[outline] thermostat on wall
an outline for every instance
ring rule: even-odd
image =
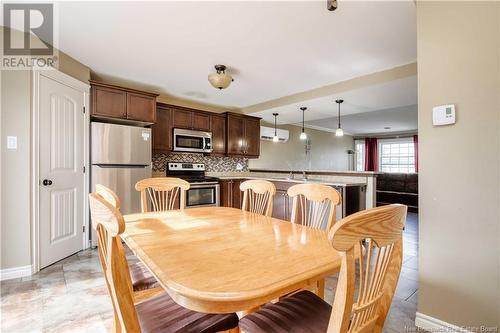
[[[449,105],[445,105],[437,106],[433,108],[433,124],[434,126],[438,126],[454,124],[455,122],[455,105],[451,104]]]

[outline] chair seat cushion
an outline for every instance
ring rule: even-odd
[[[309,291],[301,291],[282,300],[274,304],[270,303],[264,306],[259,310],[243,317],[239,323],[240,329],[246,333],[326,333],[332,309],[331,306],[318,296]]]
[[[208,314],[192,311],[181,306],[174,302],[167,293],[163,293],[136,305],[136,309],[142,332],[189,333],[205,333],[218,332],[232,329],[238,327],[238,318],[236,314]]]
[[[135,261],[133,262],[129,262],[129,268],[132,282],[133,290],[135,291],[139,291],[157,287],[160,287],[160,285],[156,279],[144,265],[139,261]]]

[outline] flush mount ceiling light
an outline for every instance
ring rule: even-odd
[[[307,138],[307,134],[305,132],[305,117],[304,119],[305,110],[307,110],[307,107],[300,107],[300,110],[302,110],[302,131],[300,135],[300,140],[306,140]]]
[[[340,137],[341,137],[344,135],[343,130],[341,127],[341,122],[340,105],[345,101],[341,99],[339,99],[335,101],[338,105],[338,127],[335,132],[335,136]]]
[[[275,131],[273,139],[273,142],[279,142],[279,138],[277,134],[277,116],[280,114],[276,113],[273,113],[274,119],[274,127]]]
[[[216,88],[221,90],[227,88],[234,80],[227,72],[226,74],[226,69],[227,69],[225,65],[215,65],[216,73],[213,73],[208,76],[208,80],[212,86]]]

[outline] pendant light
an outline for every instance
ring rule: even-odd
[[[307,111],[307,107],[300,107],[300,110],[302,110],[302,131],[300,135],[300,140],[306,140],[307,138],[307,134],[305,132],[305,123],[304,114],[306,109]]]
[[[340,137],[341,137],[344,135],[343,130],[341,127],[341,122],[340,105],[345,101],[341,99],[339,99],[335,101],[338,105],[338,127],[335,132],[335,136]]]
[[[273,139],[273,142],[279,142],[279,138],[277,134],[277,116],[280,114],[276,113],[273,113],[274,119],[274,127],[275,131]]]

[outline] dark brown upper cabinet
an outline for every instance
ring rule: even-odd
[[[188,129],[192,129],[192,125],[193,113],[194,112],[180,109],[176,109],[174,108],[172,112],[172,117],[173,127],[176,128]]]
[[[157,94],[136,90],[91,80],[90,82],[91,86],[92,104],[91,113],[92,117],[113,119],[138,122],[149,124],[153,124],[156,120],[156,100]]]
[[[227,155],[236,155],[245,156],[251,158],[257,158],[260,154],[260,118],[231,113],[227,113]]]
[[[105,87],[97,86],[93,85],[91,90],[92,98],[92,115],[106,117],[126,119],[127,115],[126,111],[127,103],[127,95],[125,91]]]
[[[172,109],[167,105],[158,102],[157,106],[156,117],[156,121],[152,128],[153,146],[153,150],[157,152],[162,152],[167,153],[172,150]]]
[[[211,154],[220,156],[225,155],[226,151],[226,115],[214,115],[216,114],[210,116],[211,120],[210,121],[211,125],[212,139],[212,146],[213,150]]]
[[[173,107],[173,127],[176,128],[205,131],[210,131],[210,117],[209,113],[204,113],[206,112],[186,108],[178,107]]]
[[[244,138],[245,125],[244,124],[244,117],[236,116],[232,114],[227,114],[227,154],[234,155],[243,155],[245,148],[243,137]]]
[[[210,116],[209,114],[199,113],[194,112],[193,115],[193,129],[196,130],[205,131],[209,131],[211,130],[210,121]]]
[[[256,118],[245,118],[245,141],[246,147],[245,154],[249,157],[258,157],[260,154],[260,119]]]
[[[141,94],[129,92],[127,94],[127,119],[132,120],[141,121],[150,123],[154,123],[156,120],[156,97],[148,96]]]

